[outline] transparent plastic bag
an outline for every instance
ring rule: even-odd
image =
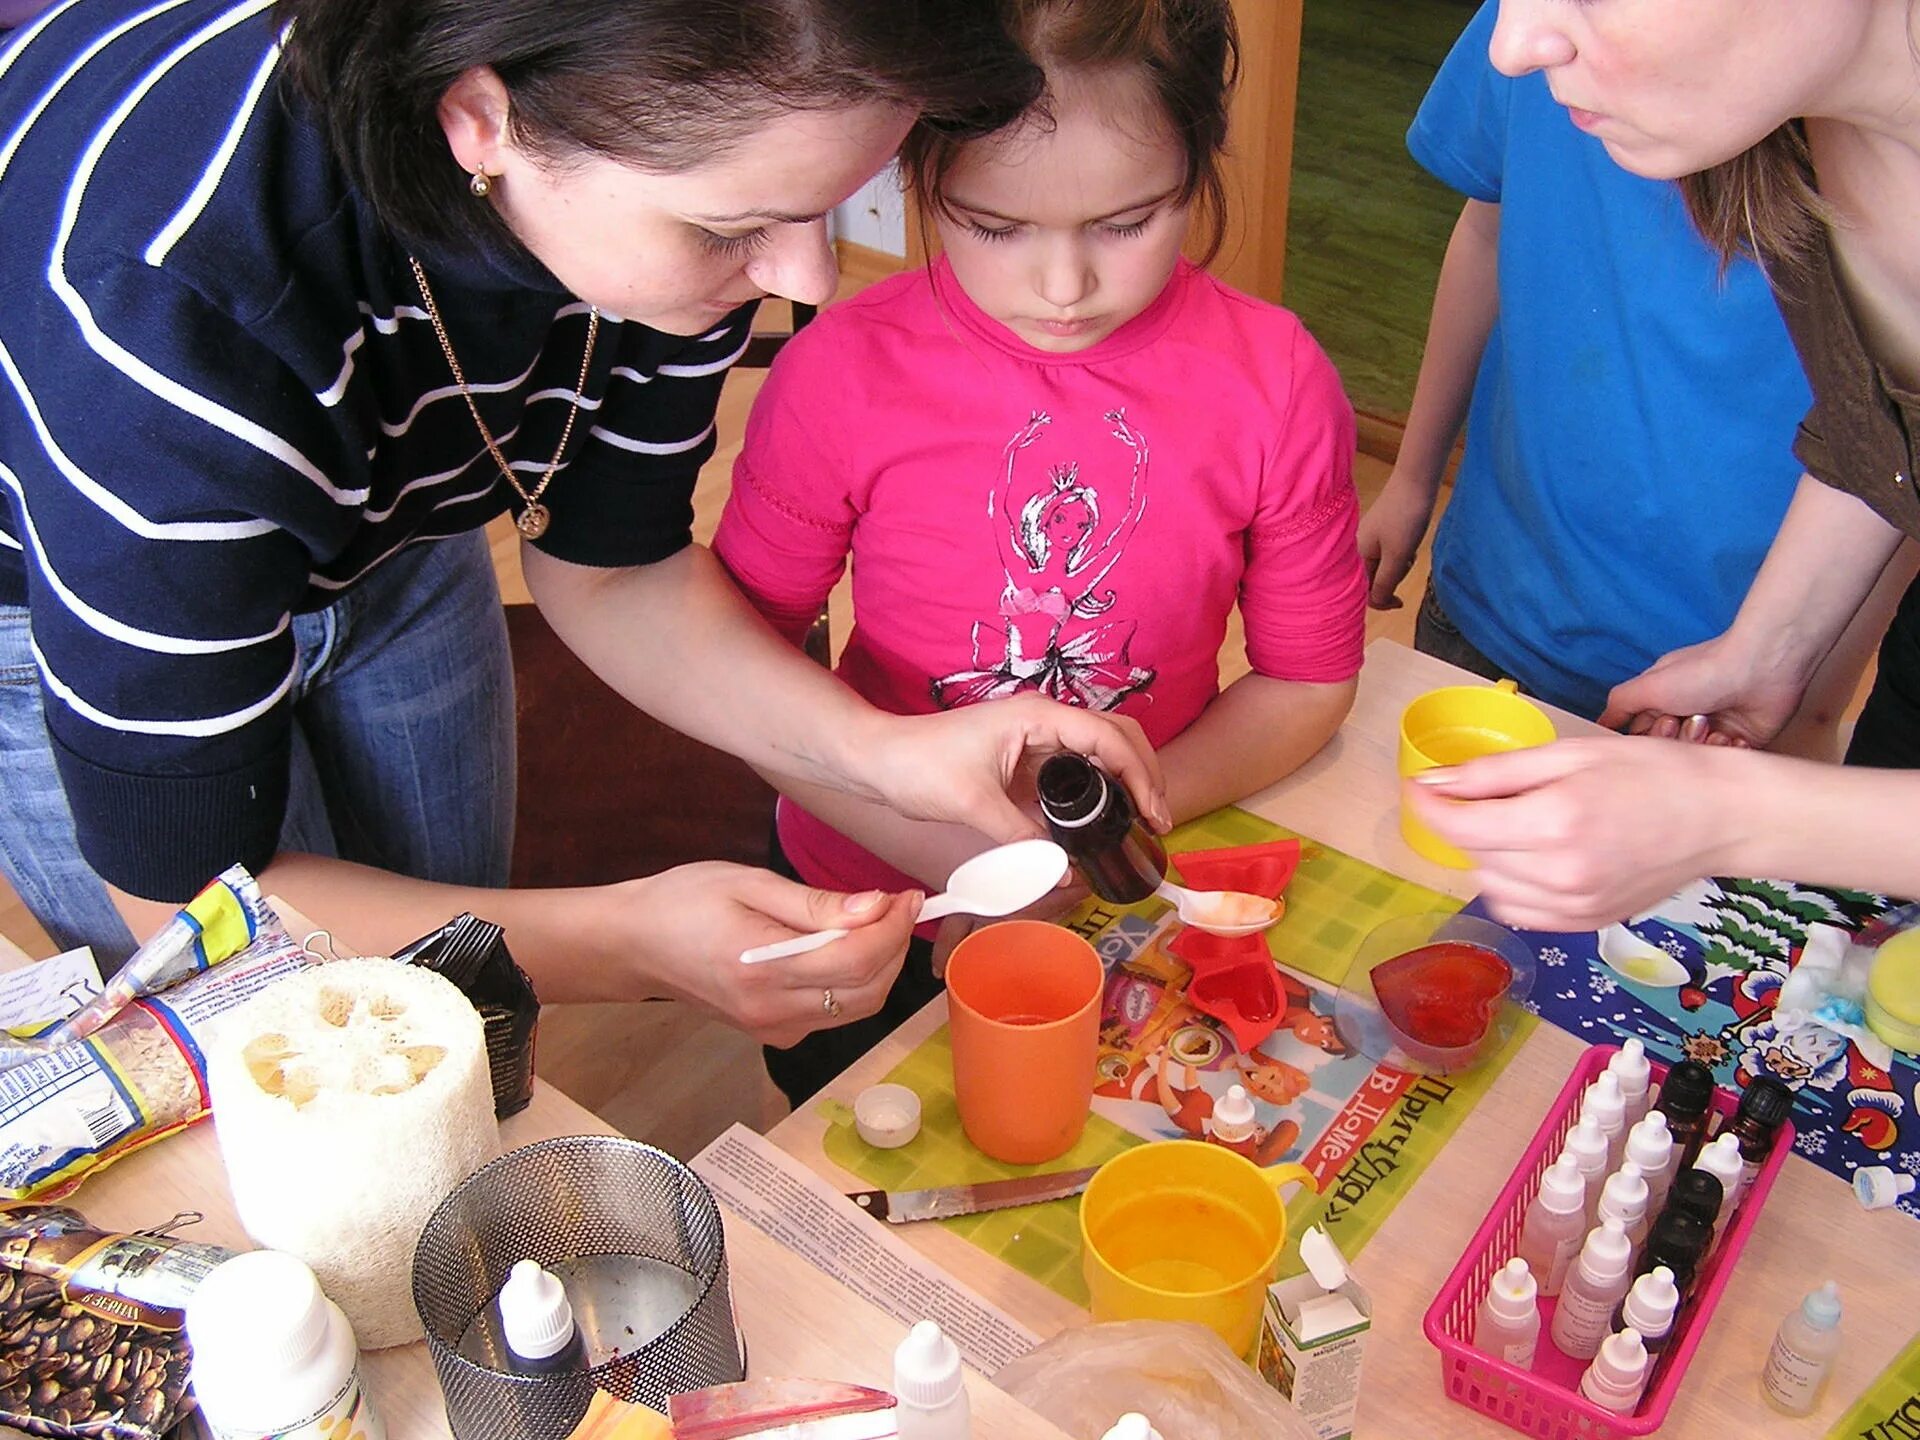
[[[997,1372],[994,1384],[1077,1440],[1099,1440],[1124,1412],[1143,1412],[1166,1440],[1314,1440],[1313,1430],[1211,1330],[1197,1324],[1130,1320],[1069,1329]]]

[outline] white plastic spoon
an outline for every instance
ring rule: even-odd
[[[1238,891],[1195,891],[1163,879],[1155,894],[1175,905],[1182,924],[1225,938],[1233,938],[1257,933],[1271,927],[1276,921],[1279,907],[1273,900]],[[1258,918],[1238,919],[1242,914]]]
[[[924,899],[918,917],[920,923],[962,913],[985,917],[1009,915],[1047,896],[1065,875],[1069,864],[1066,852],[1050,840],[1029,839],[991,849],[969,859],[952,872],[945,892]],[[832,928],[753,948],[741,953],[740,963],[754,964],[811,952],[849,934],[845,928]]]

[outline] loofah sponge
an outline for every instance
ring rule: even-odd
[[[376,1349],[417,1340],[424,1333],[411,1299],[411,1258],[416,1243],[433,1209],[454,1186],[498,1153],[499,1141],[481,1019],[455,985],[435,973],[386,959],[352,959],[331,963],[273,986],[226,1020],[207,1065],[215,1125],[238,1215],[257,1244],[302,1258],[348,1317],[363,1349]]]

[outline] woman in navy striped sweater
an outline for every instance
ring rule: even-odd
[[[697,866],[594,891],[510,892],[504,886],[513,810],[511,675],[482,525],[504,511],[517,517],[529,586],[557,632],[633,703],[760,766],[1010,836],[1025,826],[1003,790],[1024,749],[1066,746],[1100,754],[1152,802],[1158,772],[1131,727],[1040,702],[907,722],[877,714],[763,628],[689,532],[693,479],[710,452],[719,387],[763,294],[822,302],[835,286],[822,216],[885,161],[918,112],[988,129],[1026,102],[1038,80],[975,0],[66,0],[9,38],[0,65],[0,867],[60,943],[91,943],[107,964],[226,863],[243,861],[309,914],[340,919],[365,946],[392,946],[466,908],[503,922],[549,999],[686,997],[777,1043],[877,1006],[898,966],[914,913],[912,896],[825,897],[739,866]],[[743,947],[830,922],[854,929],[847,941],[779,966],[726,964]]]

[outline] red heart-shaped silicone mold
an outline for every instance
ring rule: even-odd
[[[1193,1008],[1220,1021],[1230,1031],[1241,1054],[1251,1054],[1278,1026],[1281,1013],[1281,991],[1272,963],[1263,950],[1259,957],[1237,965],[1216,968],[1194,975],[1185,994]]]
[[[1171,857],[1184,885],[1193,890],[1233,890],[1277,900],[1301,863],[1301,842],[1296,838],[1251,845],[1181,853]]]
[[[1491,950],[1462,941],[1444,940],[1424,945],[1374,966],[1370,978],[1383,1015],[1396,1032],[1422,1046],[1445,1050],[1473,1046],[1485,1037],[1507,994],[1513,979],[1512,965]]]

